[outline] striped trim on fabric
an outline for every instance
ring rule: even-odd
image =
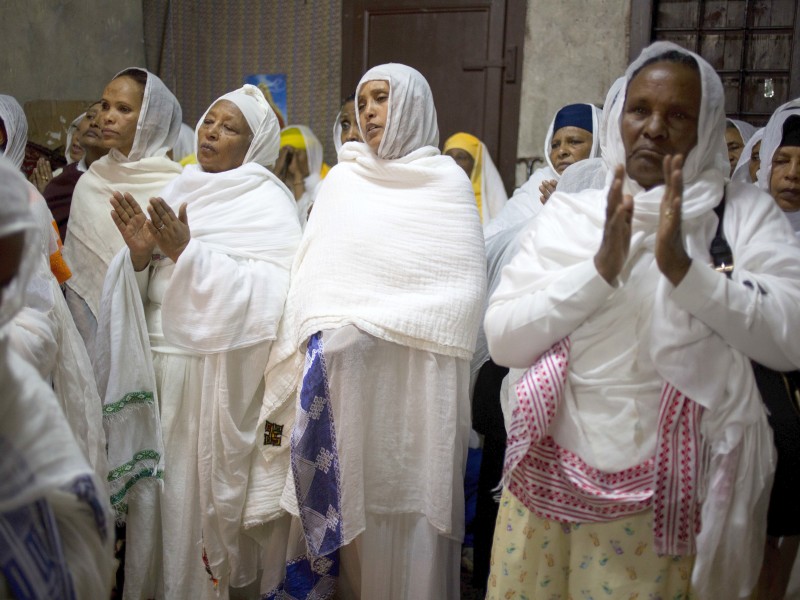
[[[117,510],[118,514],[123,507],[127,511],[127,504],[122,503],[128,492],[136,483],[145,478],[152,478],[160,480],[163,480],[164,474],[163,470],[154,471],[153,469],[143,469],[128,479],[120,490],[114,494],[111,495],[111,505]]]
[[[145,461],[149,461],[153,464],[158,464],[161,457],[157,451],[150,449],[146,449],[136,453],[131,461],[117,467],[110,471],[107,477],[107,481],[112,482],[124,476],[132,471],[141,463]]]
[[[702,408],[668,383],[664,385],[660,402],[660,412],[655,456],[623,471],[608,473],[589,466],[579,456],[560,446],[547,434],[563,395],[569,366],[570,350],[569,337],[553,345],[516,384],[518,404],[514,410],[508,436],[503,482],[519,501],[540,517],[563,522],[598,522],[609,521],[653,507],[655,549],[660,554],[685,555],[695,553],[695,538],[700,526],[700,503],[698,486],[701,476],[703,443],[700,432]]]

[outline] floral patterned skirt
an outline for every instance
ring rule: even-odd
[[[693,556],[658,556],[653,550],[653,535],[652,510],[605,523],[563,523],[541,519],[531,512],[508,491],[504,489],[496,524],[486,600],[689,600]]]

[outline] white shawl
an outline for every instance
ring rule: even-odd
[[[422,75],[403,65],[385,65],[369,71],[361,80],[384,79],[390,81],[389,118],[379,152],[400,156],[392,161],[377,157],[365,143],[345,143],[339,152],[339,162],[324,180],[292,269],[292,282],[278,338],[267,367],[266,391],[260,421],[262,428],[269,422],[283,426],[284,438],[281,446],[262,446],[264,461],[255,462],[245,524],[256,525],[281,515],[279,501],[288,468],[288,435],[294,419],[294,398],[303,370],[304,342],[317,331],[352,325],[378,338],[412,348],[469,360],[473,352],[485,289],[485,268],[482,233],[470,181],[461,168],[429,144],[439,139],[429,90],[408,91],[405,86],[428,87]],[[427,104],[409,106],[408,98],[427,98]]]

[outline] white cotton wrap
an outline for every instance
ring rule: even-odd
[[[245,522],[254,525],[281,515],[279,501],[288,467],[288,436],[294,417],[294,394],[302,372],[304,341],[318,331],[353,325],[377,338],[413,348],[469,360],[473,353],[485,290],[485,264],[482,232],[469,179],[451,158],[440,155],[435,147],[423,147],[395,160],[377,159],[366,144],[346,143],[339,152],[339,162],[325,178],[294,263],[286,313],[267,368],[267,387],[260,420],[262,427],[266,420],[284,425],[284,444],[261,447],[266,462],[253,465],[259,476],[252,476]]]

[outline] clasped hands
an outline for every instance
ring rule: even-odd
[[[683,187],[683,157],[678,155],[664,157],[663,166],[665,188],[661,203],[654,253],[659,270],[675,286],[679,285],[691,266],[691,259],[686,252],[682,237],[681,218]],[[608,283],[613,284],[626,262],[630,246],[634,206],[632,196],[622,193],[625,170],[622,164],[615,169],[614,178],[608,196],[606,219],[601,246],[594,258],[594,262],[598,272]]]
[[[158,246],[163,253],[175,263],[191,239],[185,203],[181,205],[177,216],[162,198],[151,198],[147,208],[150,218],[146,216],[134,198],[128,193],[114,192],[110,201],[113,209],[111,215],[130,252],[134,270],[141,271],[149,265],[154,248]]]

